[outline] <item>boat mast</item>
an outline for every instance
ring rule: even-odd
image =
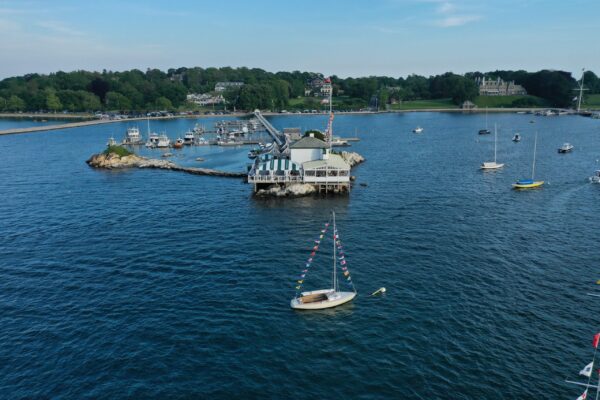
[[[497,126],[495,122],[495,134],[494,151],[494,163],[496,163],[497,153]]]
[[[536,154],[537,140],[537,130],[536,132],[534,142],[533,162],[532,169],[532,180],[534,179],[535,165]]]
[[[488,129],[488,107],[486,106],[485,118],[486,122],[486,132]]]
[[[582,69],[582,75],[579,93],[578,102],[577,112],[579,113],[580,111],[581,104],[583,92],[583,88],[584,78],[585,69]]]
[[[335,219],[335,211],[332,211],[333,219],[333,285],[334,291],[337,291],[337,285],[336,266],[336,241],[337,231]]]

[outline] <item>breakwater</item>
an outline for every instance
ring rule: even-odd
[[[99,153],[91,156],[86,162],[89,166],[96,168],[109,169],[144,168],[161,169],[184,172],[189,174],[211,176],[238,178],[245,178],[246,174],[242,172],[231,172],[205,168],[185,167],[180,166],[170,161],[164,160],[151,159],[138,156],[134,154],[123,156],[113,153]]]

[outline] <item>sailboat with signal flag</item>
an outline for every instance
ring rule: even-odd
[[[296,294],[290,303],[291,308],[301,310],[314,310],[330,308],[338,306],[353,300],[357,293],[351,278],[338,230],[337,229],[334,210],[332,212],[332,219],[326,223],[320,233],[319,237],[314,241],[314,245],[305,266],[296,282]],[[307,275],[313,264],[314,259],[322,241],[326,238],[327,232],[332,227],[333,251],[333,262],[332,281],[331,288],[308,291],[302,291]],[[339,286],[338,271],[338,262],[341,270],[341,274],[349,290],[341,290]]]
[[[572,384],[585,387],[584,392],[576,400],[586,400],[588,395],[588,389],[596,390],[596,394],[595,399],[599,399],[600,391],[600,370],[598,370],[599,375],[598,380],[594,385],[592,382],[592,373],[594,368],[595,362],[595,358],[597,353],[598,345],[600,341],[600,333],[596,333],[593,338],[592,345],[594,348],[594,352],[593,356],[592,361],[583,368],[579,373],[579,375],[587,377],[587,382],[581,382],[566,380],[566,382]]]

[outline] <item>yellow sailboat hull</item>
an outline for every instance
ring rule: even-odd
[[[543,185],[544,183],[544,181],[533,181],[535,182],[524,184],[522,184],[516,183],[512,185],[514,189],[526,189],[539,187]]]

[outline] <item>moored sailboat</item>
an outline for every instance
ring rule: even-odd
[[[492,162],[483,162],[480,168],[484,170],[490,170],[502,168],[505,165],[502,163],[497,163],[497,128],[495,124],[494,129],[495,136],[494,137],[494,161]]]
[[[531,179],[523,179],[518,181],[512,185],[514,189],[527,189],[541,187],[544,183],[544,181],[534,181],[535,167],[536,150],[537,144],[537,131],[536,133],[534,143],[533,161],[532,168],[532,175]]]
[[[315,243],[304,269],[296,283],[296,294],[290,303],[291,308],[302,310],[313,310],[330,308],[338,306],[351,301],[355,297],[357,293],[350,276],[335,220],[335,212],[332,211],[333,239],[333,276],[331,288],[308,291],[301,291],[305,280],[317,251],[321,242],[325,237],[330,226],[330,222],[326,223]],[[338,261],[342,272],[342,274],[352,291],[343,291],[339,289],[338,274]]]

